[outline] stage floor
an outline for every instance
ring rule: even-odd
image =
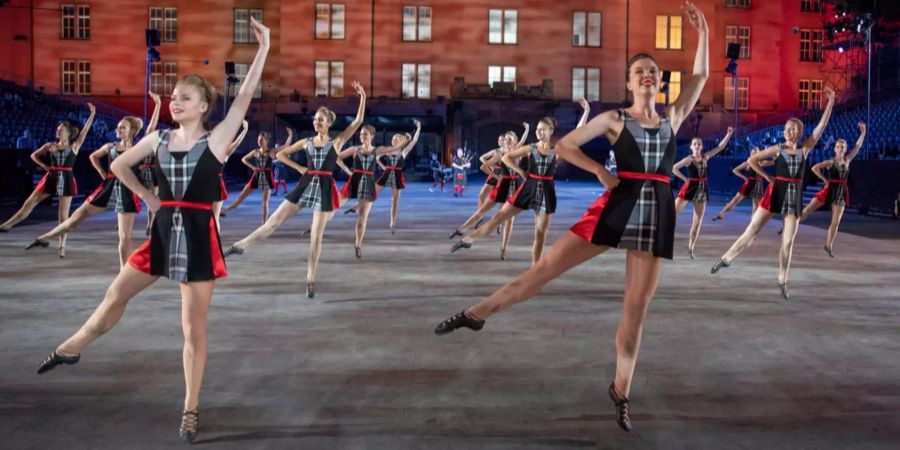
[[[478,334],[465,329],[440,338],[431,333],[436,323],[484,297],[529,266],[533,217],[525,212],[516,223],[509,260],[499,261],[499,237],[491,234],[472,249],[450,255],[447,234],[473,211],[478,185],[471,184],[465,198],[429,192],[426,185],[412,182],[402,196],[396,236],[388,233],[389,194],[384,192],[372,212],[362,261],[353,256],[354,217],[338,213],[326,231],[315,300],[304,296],[308,238],[300,238],[312,215],[304,210],[263,243],[228,261],[229,277],[218,283],[209,319],[209,358],[201,398],[201,443],[213,448],[406,449],[676,448],[821,449],[896,448],[900,439],[900,290],[897,285],[900,223],[879,219],[860,221],[849,215],[835,246],[836,259],[828,258],[822,249],[829,212],[821,212],[800,229],[794,251],[789,303],[782,300],[776,285],[779,220],[771,222],[751,248],[730,267],[713,276],[708,269],[744,228],[749,218],[749,202],[720,222],[709,221],[723,201],[711,203],[693,262],[686,254],[689,211],[679,216],[675,260],[665,262],[660,287],[648,315],[631,397],[633,431],[625,434],[616,425],[606,390],[614,374],[614,334],[621,315],[625,252],[613,250],[551,282],[535,299],[496,316]],[[133,300],[120,324],[83,353],[81,362],[38,377],[33,371],[49,350],[77,329],[94,309],[117,270],[115,216],[110,212],[89,220],[69,239],[66,259],[60,260],[53,248],[22,251],[24,246],[53,223],[30,223],[0,237],[0,432],[3,448],[179,448],[178,427],[184,390],[181,363],[180,297],[177,284],[163,279]],[[554,216],[550,243],[574,223],[597,194],[595,184],[559,183],[559,213]],[[222,221],[222,241],[232,243],[256,227],[261,219],[258,194]]]

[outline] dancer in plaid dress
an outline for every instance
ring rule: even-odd
[[[608,391],[615,405],[617,424],[626,431],[631,429],[628,399],[646,313],[659,281],[662,258],[671,258],[675,224],[674,198],[669,183],[676,150],[675,135],[698,100],[708,76],[708,28],[702,12],[687,1],[684,9],[690,23],[700,33],[692,78],[685,83],[677,100],[665,108],[665,115],[656,112],[656,98],[661,80],[660,71],[652,57],[643,53],[632,57],[627,66],[627,87],[635,102],[627,109],[604,112],[558,141],[557,150],[566,161],[597,176],[607,192],[595,202],[576,225],[555,242],[548,254],[528,270],[481,302],[447,319],[436,327],[435,333],[441,335],[463,327],[478,330],[483,327],[486,319],[503,309],[531,298],[547,283],[572,268],[614,247],[627,249],[624,314],[616,336],[616,376]],[[583,153],[579,147],[600,136],[606,136],[614,145],[619,177],[612,176],[604,166]]]
[[[839,138],[835,143],[834,152],[836,156],[832,159],[820,162],[812,167],[812,172],[825,182],[825,186],[819,191],[811,202],[804,209],[800,218],[801,223],[812,213],[824,205],[831,205],[832,219],[828,231],[824,248],[827,254],[833,258],[833,246],[844,209],[849,201],[849,190],[847,184],[850,163],[857,155],[861,148],[867,131],[865,123],[859,122],[860,135],[852,151],[847,155],[847,141]],[[821,173],[823,169],[828,170],[828,178]]]
[[[692,139],[691,144],[692,155],[686,157],[674,165],[673,172],[677,177],[681,178],[684,184],[675,201],[676,214],[680,214],[688,203],[693,203],[694,214],[689,236],[688,250],[690,258],[694,260],[694,248],[698,239],[701,225],[707,202],[709,189],[707,177],[708,161],[725,149],[733,134],[733,127],[728,127],[726,135],[715,149],[706,153],[702,153],[703,143],[701,139],[696,137]],[[689,170],[689,177],[684,177],[680,169],[687,166]]]
[[[353,158],[353,168],[351,177],[339,192],[339,204],[343,205],[352,198],[357,200],[359,212],[355,229],[356,231],[354,248],[356,257],[361,258],[361,249],[367,226],[367,220],[373,203],[377,198],[377,193],[375,179],[376,160],[386,154],[400,151],[406,140],[395,140],[396,146],[392,147],[376,146],[371,145],[377,130],[371,125],[364,125],[359,134],[361,145],[353,146],[339,153],[339,159]],[[349,208],[344,214],[353,212]],[[418,127],[420,122],[415,121]]]
[[[236,200],[220,213],[222,217],[237,207],[256,189],[260,189],[262,193],[262,224],[269,218],[269,200],[271,191],[276,185],[274,174],[273,160],[277,152],[290,145],[292,138],[292,130],[288,127],[288,137],[283,147],[276,149],[270,149],[269,144],[272,138],[270,133],[263,131],[259,133],[257,142],[259,147],[249,152],[240,161],[252,170],[252,175]]]
[[[91,128],[96,112],[93,103],[87,102],[90,114],[81,131],[68,121],[63,121],[58,124],[56,131],[57,142],[47,143],[42,146],[31,154],[31,159],[47,172],[21,207],[14,215],[0,226],[0,232],[7,232],[13,227],[27,218],[38,204],[52,196],[58,196],[58,219],[60,224],[69,218],[69,212],[73,195],[77,195],[77,188],[73,172],[73,168],[78,154]],[[59,237],[59,247],[58,252],[60,259],[65,256],[66,233]],[[50,161],[49,165],[41,159],[46,155]]]
[[[155,169],[158,165],[154,155],[149,155],[139,166],[139,177],[143,185],[154,193],[154,195],[158,195],[158,182]],[[157,129],[158,121],[162,104],[161,96],[150,90],[148,93],[154,104],[154,109],[149,123],[144,133],[144,137]],[[146,236],[149,236],[153,217],[153,213],[148,207],[147,211],[148,217],[145,229]]]
[[[739,190],[720,212],[712,219],[714,222],[722,219],[725,215],[736,207],[745,197],[750,197],[752,201],[752,208],[751,215],[755,212],[761,199],[763,198],[765,189],[762,177],[758,177],[746,161],[732,169],[733,174],[745,181]],[[759,164],[762,169],[774,165],[773,160],[760,160]],[[751,157],[761,150],[758,147],[751,148]],[[745,171],[748,175],[743,175]]]
[[[227,247],[224,255],[241,254],[257,241],[268,238],[283,222],[296,214],[305,207],[313,210],[307,273],[307,294],[310,298],[314,297],[317,268],[322,249],[322,238],[327,223],[339,207],[339,196],[333,174],[336,165],[349,175],[353,174],[338,157],[340,150],[362,124],[365,112],[366,96],[364,89],[358,82],[353,82],[352,86],[360,97],[357,115],[351,124],[333,140],[329,137],[329,131],[336,118],[335,113],[326,107],[320,107],[313,118],[313,126],[317,134],[313,137],[302,139],[278,152],[277,157],[280,161],[302,174],[297,185],[265,223],[243,239]],[[306,152],[307,166],[302,166],[290,159],[289,155],[302,149]]]
[[[828,103],[817,126],[806,140],[802,141],[804,125],[800,119],[791,118],[786,122],[784,130],[785,143],[773,145],[749,158],[748,163],[754,171],[767,180],[769,185],[764,197],[746,229],[730,248],[711,268],[711,273],[716,273],[721,269],[730,266],[735,258],[755,240],[758,234],[774,213],[783,217],[783,228],[782,241],[779,253],[779,268],[777,284],[785,301],[789,298],[787,283],[792,254],[792,249],[802,210],[802,201],[803,181],[807,157],[823,134],[832,113],[836,93],[830,88],[826,87],[825,92],[828,98]],[[774,179],[763,171],[759,164],[762,159],[775,158],[776,175]]]
[[[487,152],[480,156],[479,160],[481,164],[480,168],[486,175],[486,179],[478,194],[478,203],[476,211],[481,209],[494,189],[497,184],[502,178],[499,174],[503,171],[505,167],[500,160],[501,155],[509,150],[509,146],[507,137],[508,133],[516,134],[511,131],[498,136],[498,147]],[[517,148],[523,144],[529,133],[529,124],[524,121],[525,130],[522,136],[522,140],[512,148]],[[490,160],[492,164],[487,164]]]
[[[142,198],[150,209],[156,210],[150,239],[135,251],[107,290],[103,301],[84,325],[39,364],[38,373],[44,373],[62,364],[76,364],[80,359],[80,351],[114,327],[122,316],[130,299],[151,285],[162,275],[180,283],[184,342],[183,358],[186,389],[179,433],[184,442],[193,442],[199,430],[199,394],[207,357],[206,320],[216,279],[227,275],[211,206],[218,198],[218,173],[224,163],[229,144],[237,132],[259,82],[270,45],[269,30],[251,17],[250,24],[260,48],[225,118],[209,133],[202,125],[216,106],[216,88],[197,75],[187,75],[176,84],[169,107],[173,120],[180,125],[176,130],[149,134],[113,162],[111,169],[124,184]],[[160,184],[159,198],[143,185],[131,169],[153,153],[157,156],[159,167],[155,168]]]
[[[416,130],[412,137],[407,133],[403,135],[397,134],[392,135],[391,147],[403,149],[385,155],[377,159],[376,162],[382,170],[382,174],[376,181],[376,194],[386,187],[390,187],[392,192],[390,224],[390,232],[394,235],[396,226],[399,208],[399,202],[401,190],[405,189],[405,179],[404,175],[406,158],[418,142],[421,130],[421,123],[415,120]],[[354,213],[358,211],[359,203],[349,208],[347,213]]]
[[[118,225],[118,247],[120,266],[125,264],[132,250],[131,243],[135,215],[141,211],[140,199],[110,171],[104,170],[101,160],[104,156],[108,157],[109,165],[133,146],[133,140],[143,126],[142,120],[134,116],[125,116],[116,126],[116,135],[119,141],[106,144],[89,155],[91,163],[101,176],[102,183],[70,217],[52,230],[36,238],[26,249],[39,246],[47,248],[50,239],[72,232],[85,220],[106,210],[110,201],[114,202]],[[152,120],[145,135],[153,132],[156,123]],[[140,173],[140,165],[132,168],[137,177]]]

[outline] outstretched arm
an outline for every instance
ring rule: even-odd
[[[154,109],[150,120],[145,131],[144,136],[156,131],[158,124],[162,102],[160,96],[151,91],[147,93],[152,99],[154,103]]]
[[[245,119],[242,122],[242,129],[240,133],[231,144],[229,144],[227,151],[226,158],[232,154],[240,145],[246,136],[248,132],[248,123]]]
[[[419,138],[421,130],[421,124],[418,120],[414,120],[415,126],[416,126],[416,130],[412,138],[403,149],[402,152],[404,159],[415,146]]]
[[[366,94],[364,88],[358,82],[354,81],[352,85],[360,97],[358,111],[356,116],[349,126],[334,139],[334,148],[336,151],[340,151],[342,147],[353,135],[362,124],[365,116]]]
[[[73,144],[72,148],[74,153],[78,153],[80,149],[88,135],[96,114],[96,108],[91,102],[87,102],[87,105],[90,111],[90,114],[81,131],[77,139]]]
[[[226,161],[228,154],[229,144],[241,125],[251,102],[254,92],[260,81],[270,45],[270,30],[251,16],[249,26],[253,29],[256,38],[259,43],[259,47],[253,62],[250,67],[238,93],[226,115],[225,119],[216,126],[210,134],[208,142],[209,146],[219,161]],[[209,105],[210,109],[215,105]]]
[[[683,8],[689,23],[699,34],[698,44],[694,62],[693,71],[691,79],[685,83],[678,97],[672,105],[667,108],[673,131],[677,133],[680,126],[688,116],[698,101],[709,75],[708,40],[708,26],[704,14],[695,4],[686,0]]]
[[[830,119],[835,100],[835,94],[834,90],[827,86],[824,90],[828,98],[828,102],[824,110],[819,122],[808,139],[803,144],[804,157],[807,157],[809,153],[815,146],[821,137]]]
[[[585,126],[575,129],[562,138],[556,145],[556,152],[558,156],[587,172],[594,174],[607,190],[613,190],[620,181],[615,177],[600,163],[587,156],[579,147],[599,136],[607,135],[614,130],[618,117],[618,111],[613,110],[604,112],[590,120]]]
[[[733,127],[728,127],[727,132],[723,139],[715,149],[703,155],[705,159],[709,159],[719,154],[726,148],[728,143],[733,135]]]
[[[89,159],[92,165],[101,177],[101,178],[105,179],[108,174],[103,168],[101,162],[101,158],[108,155],[111,144],[107,143],[102,146],[98,149],[93,152],[89,155]]]
[[[581,127],[586,124],[589,117],[590,110],[590,106],[586,99],[582,98],[578,102],[584,111],[579,121],[576,126],[576,129]]]
[[[860,130],[860,134],[852,151],[847,157],[847,163],[851,162],[857,155],[862,147],[867,130],[867,125],[863,122],[859,122],[858,126]]]

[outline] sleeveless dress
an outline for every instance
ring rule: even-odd
[[[652,252],[654,256],[669,259],[673,258],[675,222],[674,196],[669,186],[676,153],[676,141],[669,119],[662,115],[660,128],[644,128],[624,111],[619,111],[624,123],[621,134],[613,146],[617,165],[617,176],[621,182],[616,188],[603,194],[571,229],[573,233],[594,244],[633,250]]]
[[[806,162],[803,153],[800,149],[793,155],[789,153],[786,145],[781,144],[781,149],[775,161],[776,176],[774,182],[770,184],[760,204],[766,210],[775,214],[800,216],[803,208],[802,202],[803,180]]]
[[[492,176],[488,176],[486,179],[485,184],[494,187],[497,185],[498,181],[496,177]],[[493,166],[492,171],[494,175],[499,175],[501,170],[506,166],[501,163],[497,163]],[[494,150],[498,152],[500,150]]]
[[[159,185],[155,170],[158,166],[155,155],[151,155],[144,159],[139,168],[140,170],[140,179],[143,185],[149,189]]]
[[[701,159],[700,164],[692,158],[688,168],[689,176],[688,181],[679,192],[678,197],[694,203],[702,203],[707,201],[709,188],[707,178],[708,166],[708,162]]]
[[[73,169],[77,156],[71,145],[67,145],[63,150],[59,150],[55,143],[53,144],[49,153],[50,163],[50,169],[41,179],[35,188],[35,190],[54,196],[70,196],[77,195],[77,186],[74,178]]]
[[[764,179],[751,169],[747,169],[747,178],[744,182],[739,191],[740,194],[746,197],[750,197],[754,199],[759,200],[763,197],[765,189],[764,188]]]
[[[255,163],[256,169],[254,169],[250,179],[246,186],[252,189],[270,189],[275,186],[273,160],[270,149],[264,156],[261,152],[257,151],[255,158]]]
[[[849,204],[849,190],[847,186],[847,182],[849,175],[849,164],[845,162],[840,164],[834,160],[829,171],[829,180],[823,188],[816,194],[815,198],[821,202],[828,205],[843,206]]]
[[[353,160],[353,174],[345,184],[340,192],[343,197],[347,198],[370,201],[374,201],[378,198],[375,188],[375,174],[376,158],[374,150],[370,153],[366,154],[357,150]]]
[[[223,166],[208,147],[208,134],[198,140],[188,152],[172,152],[168,150],[169,134],[168,130],[162,132],[156,152],[158,167],[154,168],[159,184],[159,197],[162,205],[154,217],[149,240],[143,243],[129,258],[129,265],[147,274],[164,277],[181,282],[208,281],[227,276],[218,230],[212,211],[213,203],[219,200],[218,176]]]
[[[385,169],[375,184],[386,187],[390,187],[396,189],[405,189],[404,169],[405,165],[405,158],[400,151],[397,153],[383,156],[382,158]]]
[[[107,176],[95,190],[87,199],[90,204],[100,208],[104,208],[108,207],[110,201],[115,194],[115,211],[118,213],[138,213],[141,211],[140,200],[136,194],[135,194],[114,175],[111,170],[107,174]],[[118,142],[113,142],[108,153],[109,165],[119,156],[118,146]],[[137,167],[132,169],[135,175],[139,177],[140,168]]]
[[[495,167],[495,172],[500,178],[499,182],[493,177],[489,177],[495,180],[494,187],[490,193],[489,198],[496,203],[504,203],[515,194],[518,189],[520,182],[518,175],[514,173],[504,164]]]
[[[285,200],[303,207],[308,207],[316,211],[330,212],[339,208],[339,196],[333,176],[338,155],[333,146],[333,141],[329,141],[322,147],[315,147],[312,139],[308,139],[306,147],[308,170],[300,179],[296,187],[285,196]]]
[[[524,210],[532,210],[538,213],[554,214],[557,202],[553,175],[555,171],[556,161],[555,149],[551,148],[548,155],[541,154],[538,150],[537,145],[533,143],[531,147],[531,152],[527,158],[527,178],[508,201],[511,205]]]

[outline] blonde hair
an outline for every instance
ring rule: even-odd
[[[836,146],[841,143],[843,143],[846,148],[848,145],[847,141],[845,139],[841,138],[835,141],[835,146]]]
[[[518,138],[517,134],[513,131],[508,131],[504,134],[504,137],[512,138],[511,139],[513,142],[514,143],[518,142]]]
[[[540,119],[539,123],[543,123],[548,126],[554,130],[556,130],[555,129],[557,125],[557,120],[553,117],[547,116]]]
[[[218,97],[218,95],[215,87],[206,81],[202,76],[194,74],[187,74],[177,83],[195,87],[199,92],[202,98],[208,105],[207,111],[203,115],[203,120],[207,121],[212,113]]]
[[[131,128],[131,133],[128,137],[129,139],[133,139],[143,127],[143,120],[135,116],[125,116],[122,120],[129,124],[130,130]]]
[[[332,110],[325,106],[322,106],[318,108],[316,113],[318,114],[320,113],[324,115],[329,122],[329,124],[333,124],[334,123],[336,119],[336,115]]]
[[[374,136],[376,134],[376,130],[374,126],[370,124],[367,124],[363,126],[362,129],[367,131],[372,135]]]
[[[787,120],[788,125],[790,123],[795,123],[797,126],[799,131],[797,140],[800,141],[804,135],[805,125],[801,119],[794,117],[792,117]]]

